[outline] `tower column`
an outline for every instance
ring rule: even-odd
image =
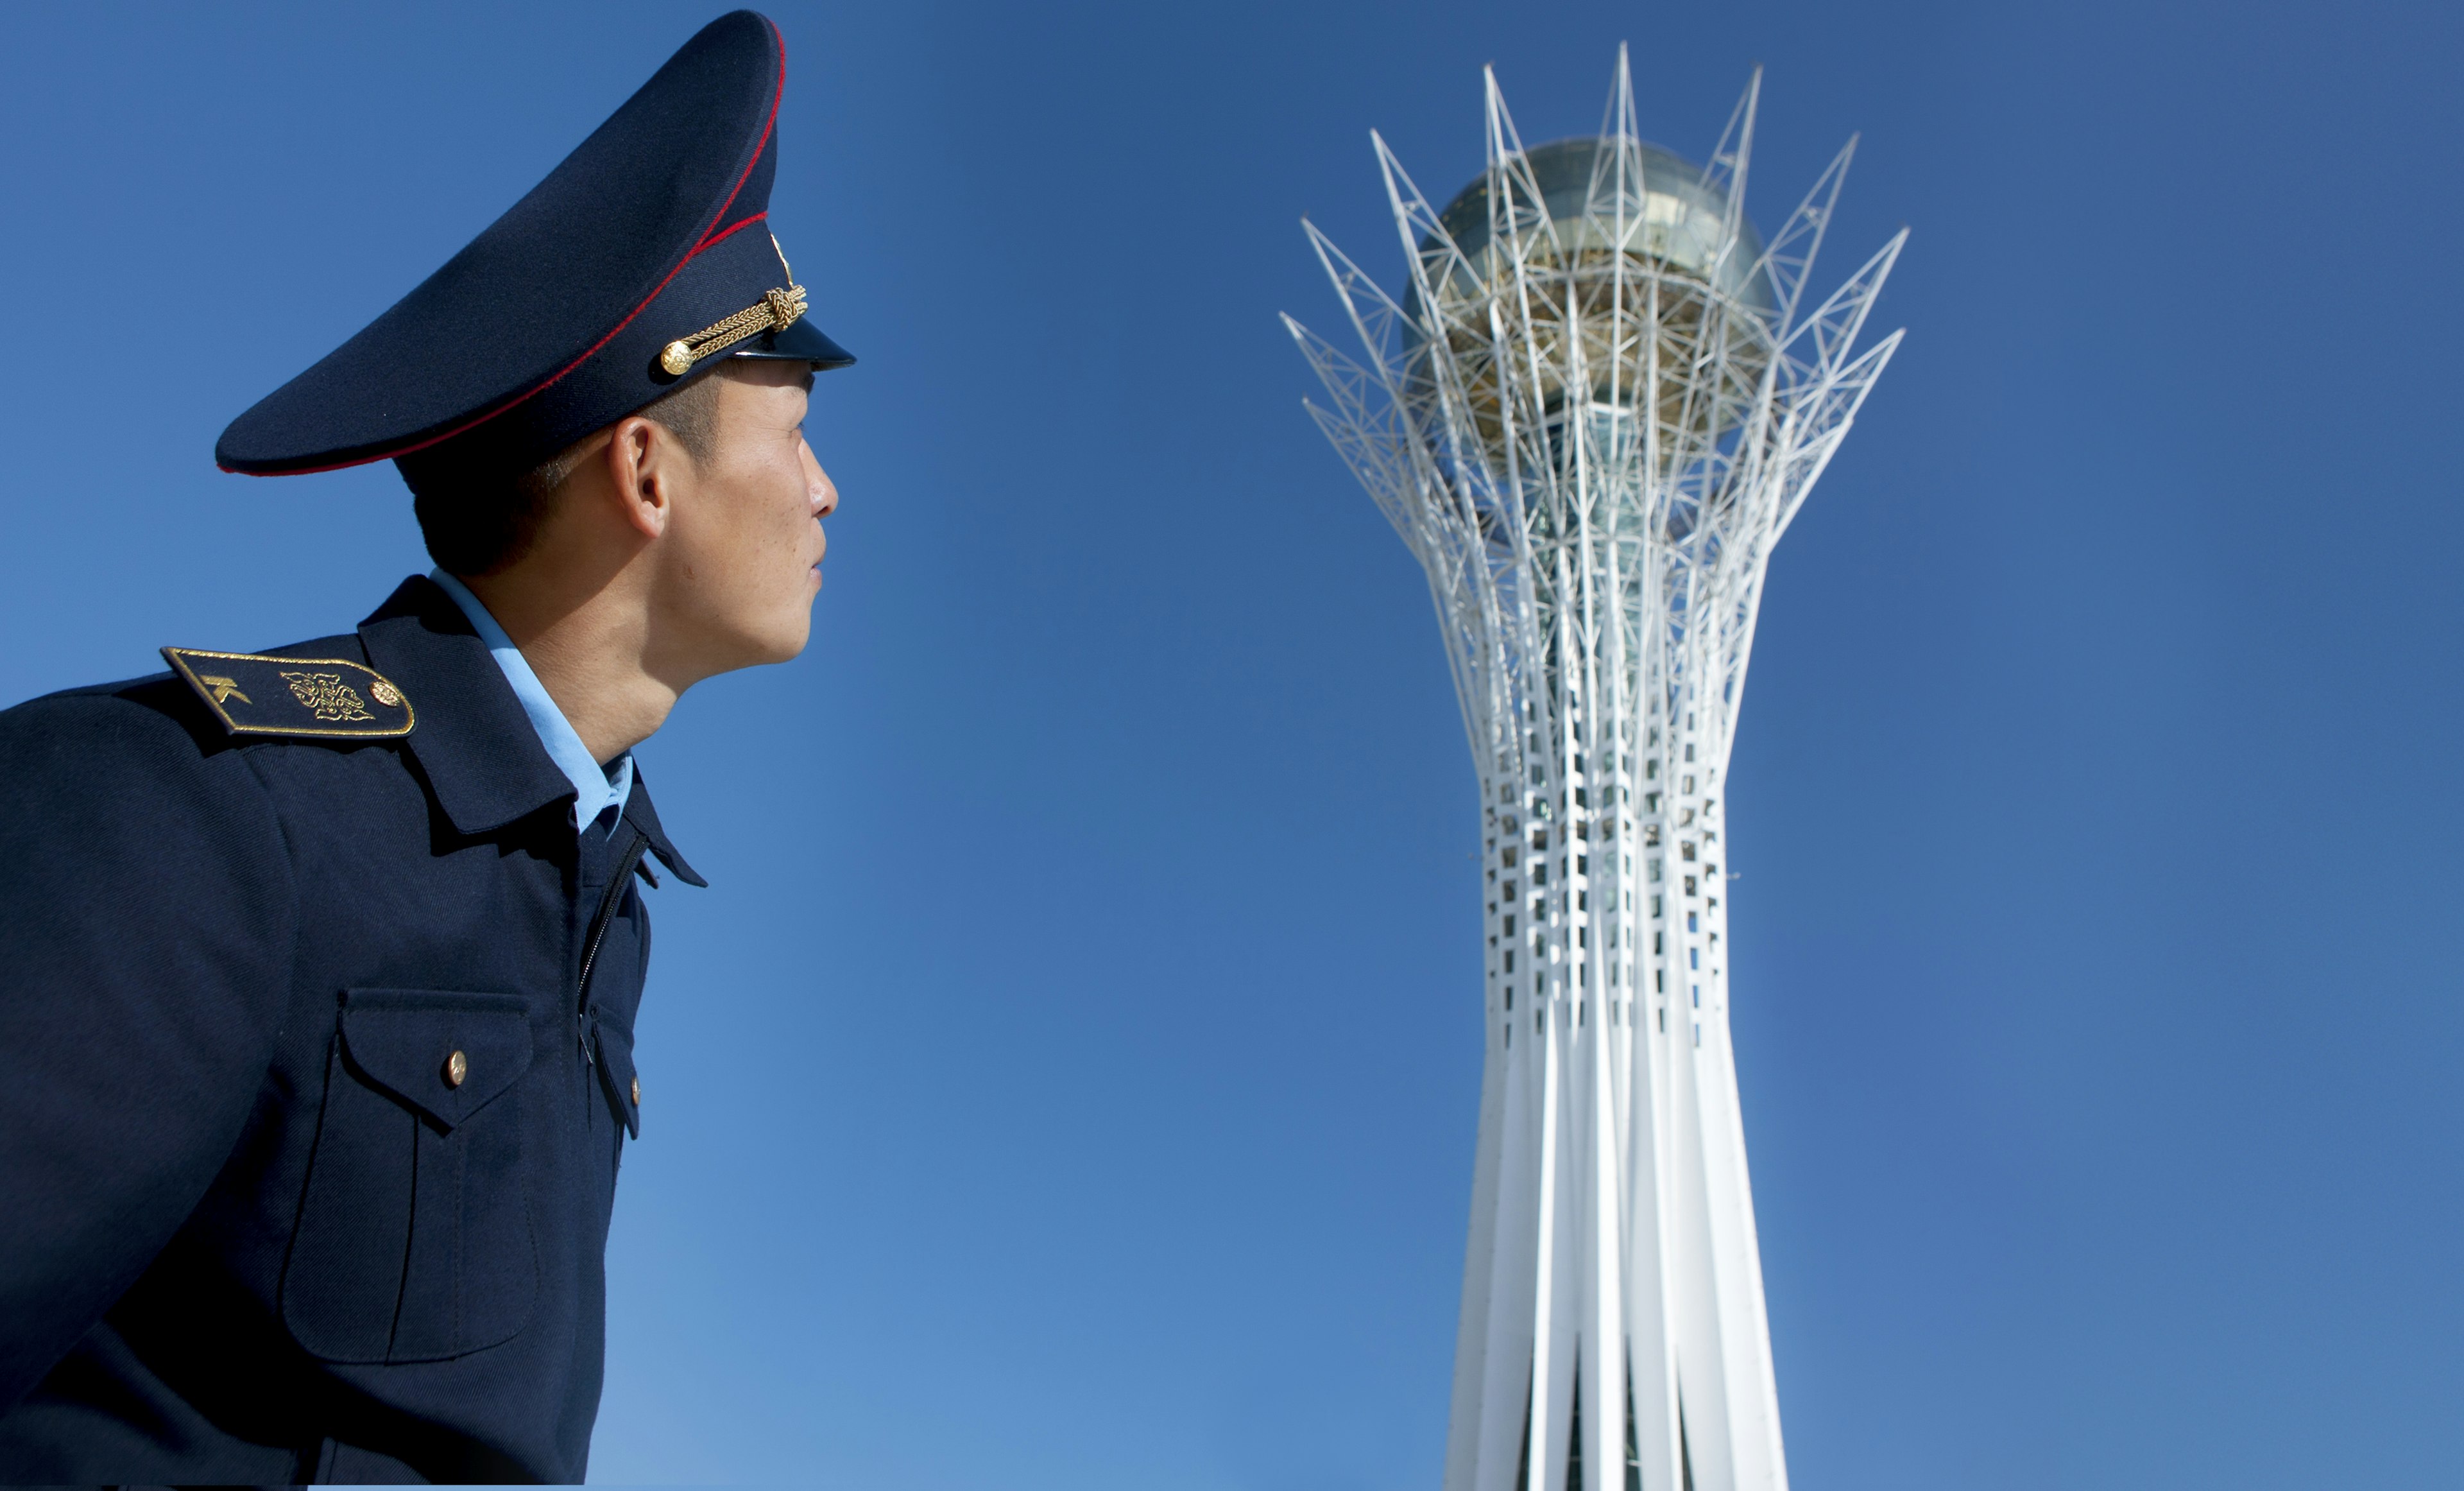
[[[1854,348],[1903,234],[1818,305],[1799,302],[1850,156],[1844,149],[1767,245],[1741,211],[1760,79],[1702,167],[1640,141],[1622,51],[1600,135],[1525,147],[1492,78],[1486,81],[1487,168],[1441,211],[1425,200],[1379,139],[1375,144],[1408,271],[1394,293],[1309,229],[1364,350],[1355,361],[1287,319],[1332,403],[1310,411],[1425,568],[1480,777],[1485,1062],[1445,1473],[1448,1491],[1785,1491],[1786,1475],[1729,1020],[1726,771],[1769,557],[1899,343]]]

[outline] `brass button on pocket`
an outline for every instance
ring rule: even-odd
[[[631,1097],[633,1104],[637,1107],[641,1104],[641,1089],[637,1076],[631,1081]]]
[[[443,1076],[449,1087],[459,1088],[468,1078],[469,1066],[465,1053],[455,1049],[445,1061]]]

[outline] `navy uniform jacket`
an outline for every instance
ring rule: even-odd
[[[55,695],[0,712],[0,1481],[582,1480],[603,1380],[605,1241],[624,1142],[639,1128],[631,1037],[649,953],[645,851],[693,884],[637,780],[622,816],[577,835],[571,783],[549,759],[499,669],[449,595],[414,577],[353,634],[276,650],[290,656],[364,661],[417,720],[400,738],[232,735],[199,690],[169,675]]]

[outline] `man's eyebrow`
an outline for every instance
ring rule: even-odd
[[[815,381],[815,372],[808,367],[802,379],[802,389],[809,395],[814,387]]]

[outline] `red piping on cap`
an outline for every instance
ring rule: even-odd
[[[411,444],[326,465],[275,472],[245,472],[217,463],[218,469],[229,474],[267,477],[317,474],[354,467],[414,453],[452,438],[511,411],[582,366],[629,325],[698,254],[740,229],[766,218],[766,210],[700,241],[664,277],[656,287],[598,342],[549,377],[496,408],[443,433]],[[741,174],[713,219],[714,226],[723,220],[770,142],[784,87],[784,41],[775,23],[765,19],[778,44],[779,61],[773,98],[765,126]]]
[[[715,246],[743,229],[765,220],[767,215],[766,211],[752,215],[713,234],[703,239],[687,257],[687,262],[703,252]]]

